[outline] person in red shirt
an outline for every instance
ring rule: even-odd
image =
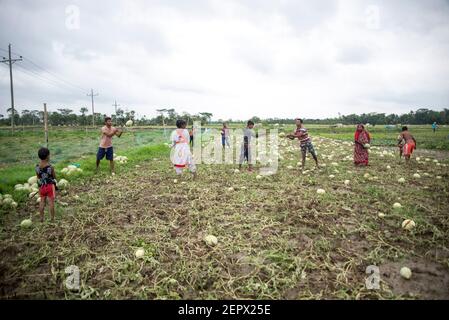
[[[369,160],[369,154],[368,150],[365,146],[370,143],[371,139],[369,132],[365,128],[363,124],[358,124],[354,136],[354,164],[357,166],[368,166]]]

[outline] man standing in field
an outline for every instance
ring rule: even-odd
[[[435,121],[432,125],[433,134],[434,133],[435,133],[438,127],[437,123]]]
[[[302,155],[302,169],[303,171],[305,167],[305,163],[307,152],[309,152],[310,153],[315,161],[317,169],[318,167],[319,169],[318,159],[316,153],[316,152],[309,136],[308,133],[307,129],[304,127],[302,119],[297,118],[296,120],[295,118],[297,128],[296,129],[294,133],[292,134],[287,135],[287,138],[293,140],[296,138],[298,138],[300,142],[300,146]]]
[[[408,131],[408,127],[404,126],[401,133],[398,138],[398,144],[399,148],[402,144],[402,153],[405,157],[406,163],[409,163],[410,158],[417,145],[416,141],[412,134]]]
[[[99,147],[97,155],[96,166],[96,173],[98,173],[100,161],[106,156],[106,159],[110,161],[110,168],[111,174],[115,175],[113,157],[113,152],[112,139],[114,135],[121,137],[122,131],[112,126],[112,119],[109,117],[105,117],[105,126],[102,127],[101,132],[101,138]]]
[[[244,140],[241,149],[239,163],[239,169],[240,171],[245,160],[246,160],[248,164],[248,171],[251,172],[253,171],[252,150],[252,146],[251,142],[253,137],[258,138],[258,135],[254,132],[253,127],[254,129],[255,124],[253,121],[249,120],[247,123],[247,127],[243,130],[243,136]]]

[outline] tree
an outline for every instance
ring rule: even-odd
[[[86,113],[89,111],[88,108],[84,107],[83,106],[80,110],[81,116],[81,120],[82,124],[81,122],[82,125],[86,125]]]
[[[162,126],[166,127],[165,126],[164,113],[167,112],[167,109],[158,109],[156,110],[159,114],[160,112],[160,116],[162,120]]]
[[[209,124],[211,117],[212,119],[213,114],[208,112],[200,112],[201,119],[207,124],[208,122]]]
[[[250,120],[254,122],[256,124],[261,122],[261,119],[259,117],[255,116],[253,116]]]
[[[14,112],[14,124],[16,125],[18,124],[20,120],[20,116],[18,112]],[[7,111],[9,117],[9,121],[11,121],[12,113],[12,108],[8,108]]]
[[[176,123],[178,116],[175,110],[176,109],[171,108],[166,110],[168,114],[168,123],[173,125],[174,124]]]
[[[183,120],[184,119],[187,123],[187,127],[189,127],[192,122],[193,125],[193,120],[192,115],[191,115],[188,113],[187,112],[183,112],[181,116]]]
[[[135,118],[135,111],[131,110],[132,111],[126,112],[126,119],[131,120],[133,120],[134,122]]]
[[[116,120],[118,125],[123,124],[124,124],[124,120],[125,120],[124,116],[125,114],[123,109],[119,108],[118,107],[116,114]]]

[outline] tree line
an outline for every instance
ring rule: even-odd
[[[340,124],[351,125],[359,123],[368,123],[372,125],[390,125],[403,124],[422,125],[434,123],[441,124],[449,124],[449,109],[444,109],[441,111],[436,111],[422,108],[402,115],[379,113],[370,113],[345,115],[333,118],[319,119],[303,119],[312,124],[327,124],[332,125],[342,123]],[[197,114],[190,114],[186,112],[178,113],[174,108],[157,109],[158,115],[154,117],[148,117],[144,116],[137,118],[135,110],[127,111],[119,108],[112,118],[115,125],[124,125],[127,120],[133,120],[136,125],[163,125],[174,126],[177,119],[183,119],[187,121],[188,126],[192,125],[194,121],[199,121],[204,125],[210,123],[220,123],[224,122],[233,123],[243,123],[247,120],[220,119],[212,121],[213,114],[208,112],[201,112]],[[55,126],[88,126],[92,125],[92,116],[87,108],[83,107],[76,114],[73,109],[61,108],[48,113],[48,120],[50,125]],[[25,125],[27,126],[42,125],[44,116],[43,111],[25,109],[19,112],[15,112],[14,119],[14,124],[18,126]],[[275,118],[262,119],[256,116],[249,119],[257,123],[272,124],[276,123],[281,124],[290,124],[295,120],[291,118],[281,119]],[[7,109],[7,115],[0,114],[0,126],[7,126],[11,125],[12,109]],[[106,114],[95,113],[95,125],[102,125]]]
[[[124,125],[129,120],[133,120],[136,125],[166,125],[171,126],[175,125],[177,120],[181,118],[187,121],[191,125],[195,121],[201,121],[202,124],[210,123],[213,113],[203,112],[192,115],[188,113],[184,112],[180,114],[176,112],[174,108],[166,109],[157,109],[158,116],[150,118],[144,116],[137,118],[134,110],[128,111],[118,108],[115,114],[110,115],[115,125]],[[87,108],[82,107],[77,115],[72,109],[64,108],[57,109],[57,111],[48,111],[48,121],[51,126],[92,126],[92,116]],[[44,112],[40,110],[31,110],[25,109],[14,113],[14,122],[16,126],[27,126],[42,125],[44,118]],[[12,109],[8,108],[6,117],[0,113],[0,126],[7,126],[11,125]],[[99,126],[104,123],[104,118],[109,115],[99,113],[95,113],[94,116],[95,125]]]

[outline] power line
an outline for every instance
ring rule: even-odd
[[[14,120],[15,116],[14,103],[13,79],[12,66],[15,62],[23,61],[21,55],[20,58],[16,59],[12,59],[11,54],[11,44],[9,44],[8,47],[8,57],[10,58],[6,59],[7,58],[3,57],[2,63],[8,63],[9,67],[10,79],[10,83],[11,103],[11,111],[12,109],[11,124],[12,132],[14,132]]]
[[[72,87],[82,91],[86,91],[86,89],[79,86],[69,81],[64,79],[53,72],[48,70],[41,66],[36,63],[30,59],[26,57],[21,56],[21,57],[25,63],[26,62],[31,65],[35,68],[48,74],[55,78],[58,81]],[[0,49],[1,50],[6,52],[6,50],[2,49]],[[12,51],[13,54],[19,55],[17,54]]]
[[[24,57],[23,58],[24,61],[29,63],[38,69],[42,70],[44,72],[48,73],[48,74],[53,76],[53,77],[61,82],[65,83],[65,84],[77,89],[82,90],[80,91],[85,91],[86,89],[76,85],[66,80],[65,80],[58,76],[56,74],[41,67],[29,59]]]
[[[64,87],[64,84],[56,81],[50,78],[48,78],[37,72],[31,69],[31,70],[24,68],[26,67],[20,66],[18,70],[32,77],[38,78],[39,79],[47,83],[52,85],[57,88],[73,92],[74,89],[66,85]]]

